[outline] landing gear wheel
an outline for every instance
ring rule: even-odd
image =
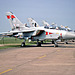
[[[40,42],[43,44],[43,41]]]
[[[68,42],[65,42],[65,44],[68,44]]]
[[[71,41],[74,42],[74,40]]]
[[[55,44],[54,40],[53,42],[52,40],[52,44]]]
[[[37,42],[37,46],[40,47],[41,47],[41,43],[39,42]]]
[[[55,43],[54,47],[58,47],[57,43],[56,45]]]
[[[22,42],[21,47],[25,47],[25,42]]]

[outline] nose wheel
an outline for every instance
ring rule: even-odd
[[[21,47],[25,47],[25,39],[24,42],[21,43]]]
[[[25,42],[22,42],[21,47],[25,47]]]
[[[54,41],[54,47],[58,47],[58,45],[56,41]]]

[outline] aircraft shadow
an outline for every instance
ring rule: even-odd
[[[60,46],[57,48],[75,48],[75,46]]]
[[[43,46],[31,45],[26,45],[25,47],[21,47],[19,48],[24,48],[35,47],[55,47],[53,46]]]
[[[54,47],[54,46],[55,45],[50,42],[46,43],[41,44],[41,47],[47,47],[60,48],[75,48],[75,43],[69,42],[68,44],[64,44],[64,42],[61,43],[61,42],[58,43],[58,47]],[[21,48],[25,48],[34,47],[38,47],[37,44],[35,45],[27,45],[24,47],[19,47]],[[50,44],[50,45],[49,46],[49,44]]]
[[[54,47],[54,45],[49,45],[51,46],[47,45],[49,46],[45,45],[40,47],[49,47],[52,48],[50,47],[57,48],[75,48],[75,46],[70,46],[66,45],[68,46],[58,45],[58,47]],[[22,48],[29,48],[34,47],[38,47],[40,46],[34,45],[27,45],[24,47],[19,47]]]

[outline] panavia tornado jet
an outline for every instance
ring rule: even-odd
[[[49,29],[44,28],[44,25],[43,27],[39,27],[36,23],[35,26],[31,27],[29,27],[25,24],[21,23],[17,17],[11,12],[7,12],[6,14],[7,18],[9,21],[11,25],[12,29],[11,31],[3,33],[5,35],[14,37],[18,36],[19,39],[19,36],[22,36],[22,39],[24,39],[24,43],[23,41],[21,45],[22,47],[25,46],[25,41],[29,39],[29,40],[33,41],[37,41],[37,46],[41,46],[41,42],[39,42],[47,39],[50,39],[54,41],[54,47],[58,47],[57,40],[62,39],[66,40],[67,39],[74,39],[75,37],[75,33],[73,32],[65,31],[63,30]]]
[[[67,31],[71,33],[75,33],[73,30],[70,30],[72,29],[67,26],[62,26],[64,25],[59,26],[58,27],[56,23],[52,23],[51,26],[47,21],[43,20],[42,22],[44,26],[44,28],[49,29],[53,29],[60,30]],[[62,43],[64,41],[65,44],[68,44],[68,40],[70,39],[65,39],[61,38],[63,39],[58,39],[57,42],[61,41]],[[52,42],[53,43],[54,43],[53,39]],[[73,39],[72,38],[72,40],[73,40]]]

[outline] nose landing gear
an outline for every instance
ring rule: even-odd
[[[58,47],[58,45],[56,41],[54,41],[54,47]]]
[[[22,42],[21,47],[25,47],[25,42]]]
[[[21,43],[21,47],[25,47],[25,39],[24,42]]]

